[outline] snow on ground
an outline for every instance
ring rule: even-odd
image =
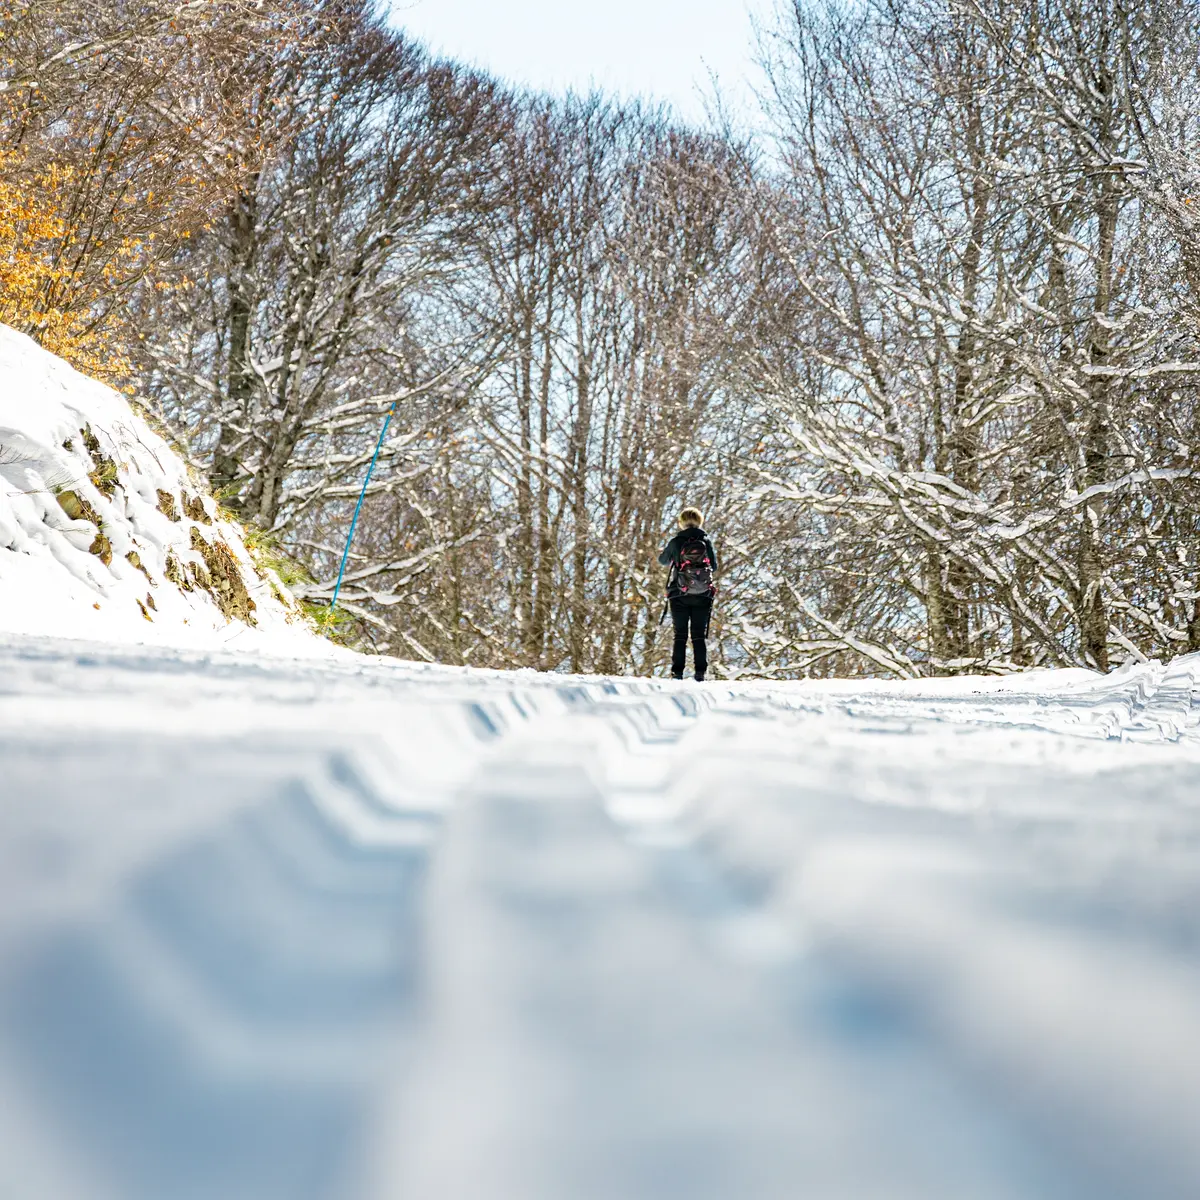
[[[182,460],[115,391],[80,374],[22,334],[0,324],[0,629],[119,642],[240,648],[331,657],[337,652],[326,642],[311,635],[283,586],[268,572],[257,572],[236,525],[220,518],[214,502],[190,476]]]
[[[1149,664],[1101,677],[1079,672],[910,684],[672,684],[460,670],[377,660],[318,661],[9,637],[0,652],[0,1194],[40,1200],[1137,1200],[1193,1200],[1200,1192],[1200,661]]]

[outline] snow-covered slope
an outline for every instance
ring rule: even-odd
[[[82,375],[23,335],[0,325],[0,630],[126,642],[252,646],[305,653],[329,653],[328,644],[312,636],[281,582],[254,566],[237,526],[220,518],[215,503],[190,476],[182,460],[114,390]]]

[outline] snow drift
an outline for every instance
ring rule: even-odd
[[[323,652],[329,645],[310,633],[293,599],[272,572],[255,568],[238,526],[225,519],[177,454],[115,390],[82,375],[23,335],[0,325],[0,630],[115,641],[207,645],[244,645]]]

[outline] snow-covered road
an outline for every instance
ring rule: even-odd
[[[1082,673],[907,685],[681,685],[460,671],[383,661],[319,662],[8,638],[0,646],[0,1197],[30,1200],[1195,1200],[1200,1182],[1200,664],[1185,659],[1097,679]]]

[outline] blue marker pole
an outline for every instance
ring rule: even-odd
[[[368,486],[396,406],[394,401],[387,413],[355,508],[339,570],[338,576],[330,606],[331,610],[335,607],[345,571],[354,533]]]

